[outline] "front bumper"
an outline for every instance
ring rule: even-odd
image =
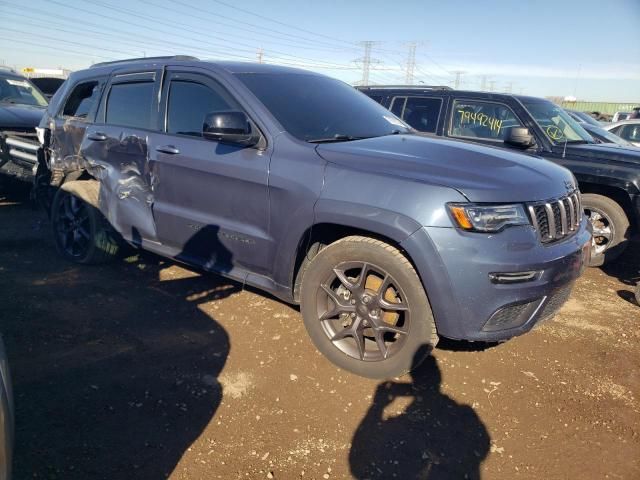
[[[533,228],[528,226],[508,228],[497,234],[486,234],[466,232],[453,228],[424,227],[405,240],[402,245],[414,261],[429,297],[439,335],[451,338],[478,341],[500,341],[527,332],[537,323],[552,316],[568,298],[575,280],[580,276],[590,253],[591,231],[587,220],[584,216],[576,233],[569,238],[551,245],[544,245],[540,243]],[[510,283],[495,283],[495,273],[537,272],[531,280]]]

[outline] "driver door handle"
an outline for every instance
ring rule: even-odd
[[[103,133],[97,132],[96,132],[88,135],[87,139],[94,141],[103,141],[107,139],[107,135]]]
[[[168,154],[173,155],[178,154],[180,153],[179,149],[178,149],[172,145],[164,145],[166,146],[161,146],[156,148],[156,151],[159,152]]]

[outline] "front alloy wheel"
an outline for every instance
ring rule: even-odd
[[[379,266],[362,262],[347,262],[339,264],[321,285],[317,295],[317,316],[327,337],[337,348],[350,357],[364,361],[375,361],[384,360],[399,352],[410,330],[411,312],[405,300],[405,295],[397,281]]]
[[[377,379],[399,376],[418,366],[438,340],[432,313],[424,288],[412,264],[397,248],[381,241],[367,237],[351,236],[339,240],[320,250],[310,262],[303,274],[301,290],[301,309],[306,329],[317,348],[336,365],[359,375]]]

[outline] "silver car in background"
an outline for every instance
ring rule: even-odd
[[[606,130],[617,135],[635,146],[640,147],[640,119],[629,119],[610,124],[603,127]]]
[[[11,477],[11,471],[13,440],[14,427],[12,394],[9,373],[7,357],[1,335],[0,338],[0,480],[9,480]]]

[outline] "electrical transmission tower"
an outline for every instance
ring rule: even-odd
[[[264,50],[263,48],[259,48],[257,52],[257,59],[260,64],[264,63],[263,60],[264,54]]]
[[[486,91],[487,89],[487,77],[486,75],[482,75],[481,77],[481,81],[480,90],[482,91]]]
[[[417,44],[416,42],[412,42],[407,46],[409,46],[409,50],[406,69],[406,75],[405,80],[406,84],[411,85],[414,83],[414,73],[416,64],[416,60],[415,60]]]
[[[365,41],[360,43],[364,46],[364,53],[363,57],[355,60],[355,62],[360,62],[362,65],[362,76],[361,85],[365,86],[369,85],[369,78],[372,64],[376,64],[380,61],[371,58],[371,53],[373,45],[378,42],[370,41]]]
[[[461,76],[466,73],[466,71],[458,70],[450,72],[451,74],[455,74],[455,77],[454,88],[457,89],[459,88],[461,81]]]

